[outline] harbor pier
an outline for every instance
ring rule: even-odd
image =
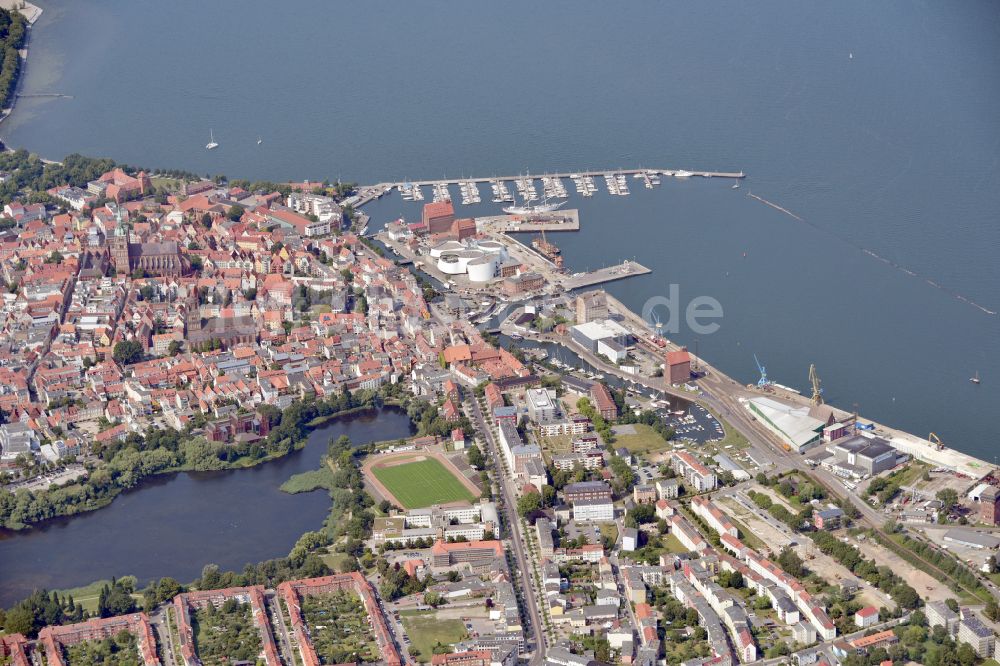
[[[567,290],[583,288],[645,274],[650,274],[652,270],[634,261],[625,261],[620,264],[606,267],[592,271],[570,275],[560,281],[561,286]]]

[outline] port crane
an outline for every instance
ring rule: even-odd
[[[651,314],[654,320],[654,324],[655,334],[657,338],[661,338],[663,325],[659,317],[654,309],[651,309]]]
[[[814,405],[819,405],[823,404],[823,390],[821,386],[821,381],[819,377],[814,364],[811,364],[809,368],[809,378],[812,388],[812,395],[811,400]]]
[[[936,450],[941,450],[944,448],[944,444],[938,435],[932,432],[928,436],[928,441],[934,446]]]
[[[755,353],[754,355],[754,359],[760,374],[760,377],[757,383],[757,388],[765,389],[771,386],[771,381],[767,378],[766,369],[760,362]]]

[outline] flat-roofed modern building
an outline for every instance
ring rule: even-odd
[[[832,442],[827,448],[837,460],[836,466],[854,476],[873,476],[894,467],[897,462],[897,452],[886,440],[876,437],[868,437],[861,435],[853,435]]]
[[[975,651],[978,656],[983,658],[992,657],[995,649],[996,642],[994,632],[987,626],[973,613],[969,612],[959,623],[958,628],[957,641],[969,644]]]
[[[611,522],[614,518],[613,502],[609,499],[581,499],[573,502],[573,519],[577,522]]]

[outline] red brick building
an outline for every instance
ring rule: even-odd
[[[505,294],[509,296],[514,296],[531,292],[540,289],[544,286],[544,278],[538,273],[531,272],[505,278],[502,283],[502,288]]]
[[[426,228],[428,233],[433,234],[445,233],[450,231],[455,220],[454,209],[453,204],[449,201],[441,201],[443,202],[430,203],[424,204],[422,215],[422,223]]]
[[[262,418],[254,411],[253,413],[233,414],[211,421],[205,426],[205,435],[208,440],[214,442],[228,442],[254,440],[267,436],[270,429],[270,421],[266,418]]]
[[[0,637],[0,656],[7,658],[9,663],[13,666],[32,666],[26,654],[28,643],[27,639],[21,634],[13,634]]]
[[[490,562],[494,559],[499,559],[504,557],[503,543],[495,540],[448,543],[438,539],[431,548],[432,562],[433,567],[446,567],[465,562]]]
[[[618,411],[617,406],[610,392],[604,384],[597,382],[590,387],[590,397],[596,411],[606,420],[615,420],[618,416]]]
[[[476,233],[476,227],[475,220],[471,218],[463,218],[461,219],[456,219],[451,226],[450,236],[457,240],[462,240],[474,236]]]
[[[174,597],[173,604],[177,625],[177,632],[180,643],[181,658],[186,666],[195,666],[201,663],[195,650],[194,633],[190,612],[192,608],[197,609],[212,605],[218,608],[228,599],[235,599],[241,603],[249,603],[251,607],[253,622],[259,632],[263,648],[265,665],[270,666],[282,666],[268,617],[264,599],[264,586],[251,586],[199,591],[183,593]]]
[[[488,650],[478,650],[434,655],[433,654],[431,662],[432,666],[490,666],[492,659],[492,653]]]
[[[991,486],[981,493],[979,510],[982,521],[990,525],[997,525],[1000,521],[1000,493],[996,487]]]
[[[349,573],[287,582],[280,584],[277,589],[278,594],[284,601],[288,610],[292,628],[299,646],[299,654],[305,666],[317,666],[321,663],[312,644],[307,627],[301,613],[301,599],[313,595],[322,594],[340,590],[350,590],[359,596],[365,607],[370,625],[379,646],[383,660],[390,666],[402,666],[403,660],[394,645],[385,617],[382,612],[371,584],[358,572]]]
[[[666,370],[665,374],[669,384],[680,384],[689,381],[691,373],[691,368],[690,355],[685,347],[680,350],[666,353]]]
[[[48,666],[65,666],[66,662],[63,656],[63,647],[77,644],[86,641],[98,641],[115,636],[124,630],[135,637],[142,661],[145,666],[160,666],[161,663],[157,655],[155,638],[148,618],[145,613],[134,613],[128,615],[92,620],[65,626],[47,626],[39,632],[39,641],[43,647]]]
[[[127,200],[141,197],[151,190],[151,182],[145,172],[141,172],[135,177],[129,175],[119,168],[117,168],[102,175],[96,182],[104,184],[106,188],[103,193],[108,198],[120,203]]]

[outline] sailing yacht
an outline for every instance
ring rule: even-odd
[[[212,130],[210,128],[210,140],[205,146],[207,150],[211,150],[216,148],[220,145],[214,140],[214,135]]]
[[[970,380],[971,382],[977,385],[981,383],[980,380],[978,370]]]
[[[257,145],[261,145],[262,143],[262,139],[259,135],[257,141]]]
[[[528,215],[532,214],[553,212],[567,202],[557,202],[549,203],[547,196],[543,199],[542,203],[534,205],[529,205],[530,198],[526,195],[522,206],[513,205],[502,209],[504,213],[512,215]]]

